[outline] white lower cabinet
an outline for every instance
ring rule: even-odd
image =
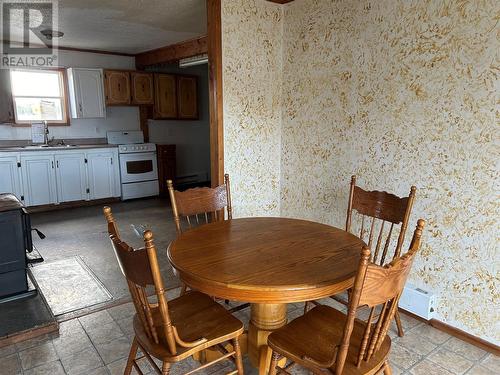
[[[86,174],[85,153],[62,153],[58,154],[55,154],[57,190],[58,202],[67,202],[83,200],[87,200],[87,181]]]
[[[0,193],[13,193],[24,202],[25,206],[34,206],[86,200],[91,200],[120,197],[121,191],[118,157],[118,152],[116,148],[97,148],[99,149],[30,151],[16,153],[12,152],[0,152]]]
[[[21,167],[24,195],[25,200],[24,201],[26,206],[34,206],[58,203],[57,197],[54,156],[53,154],[47,153],[27,156],[21,155]]]
[[[20,165],[18,165],[18,155],[13,155],[11,156],[4,156],[0,157],[0,193],[13,193],[18,199],[22,200],[22,193],[20,175],[19,173]]]
[[[116,165],[118,165],[117,160],[114,160],[114,153],[105,151],[103,152],[93,152],[88,154],[88,182],[90,199],[93,200],[116,196],[115,188],[116,184],[116,172],[115,174]]]

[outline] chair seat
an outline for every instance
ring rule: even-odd
[[[304,315],[297,318],[283,327],[273,332],[268,338],[268,344],[274,350],[290,359],[299,363],[305,357],[311,358],[320,363],[327,363],[331,361],[334,354],[335,345],[340,343],[345,327],[347,316],[341,312],[329,306],[321,305],[314,308]],[[364,321],[356,320],[350,340],[349,348],[343,374],[373,374],[380,370],[389,353],[391,342],[389,336],[385,338],[380,348],[369,361],[362,361],[361,366],[357,369],[356,364],[360,346],[366,325]]]
[[[202,349],[238,337],[243,331],[243,323],[233,316],[222,306],[207,295],[194,291],[190,291],[185,294],[168,302],[168,308],[172,323],[177,329],[180,339],[186,342],[192,342],[204,338],[208,341],[193,348],[184,348],[178,345],[176,356],[170,353],[165,337],[160,328],[161,324],[160,313],[157,307],[152,309],[153,320],[159,336],[159,344],[148,338],[139,318],[136,313],[133,322],[134,330],[138,341],[149,353],[158,358],[170,362],[175,362],[183,359]]]

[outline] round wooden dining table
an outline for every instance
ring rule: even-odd
[[[266,374],[271,353],[267,345],[267,337],[272,331],[285,325],[287,318],[287,304],[323,298],[344,291],[353,286],[362,246],[366,244],[356,236],[338,228],[309,221],[275,217],[257,217],[236,219],[215,222],[186,231],[170,244],[168,250],[169,260],[183,282],[191,288],[215,297],[251,303],[251,317],[248,329],[248,353],[251,363],[259,369],[259,374]]]

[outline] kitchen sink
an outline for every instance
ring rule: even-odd
[[[39,149],[46,148],[49,146],[43,145],[31,145],[27,146],[23,146],[22,148],[29,149]]]
[[[25,146],[22,148],[27,149],[64,149],[73,147],[77,147],[77,145],[28,145],[30,146]]]
[[[53,146],[49,146],[49,148],[66,148],[77,147],[77,145],[55,145]]]

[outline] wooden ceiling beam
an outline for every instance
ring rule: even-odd
[[[203,36],[201,37],[171,45],[148,51],[135,55],[136,68],[140,69],[152,65],[177,61],[181,59],[207,53],[208,49],[207,36]]]

